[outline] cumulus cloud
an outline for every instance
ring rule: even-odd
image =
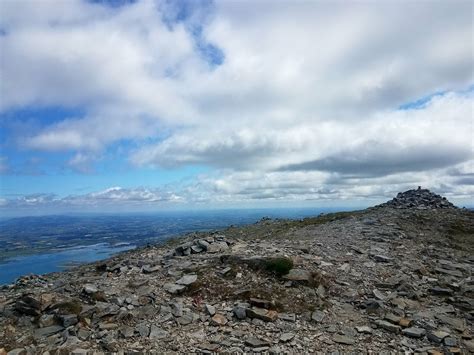
[[[179,194],[184,200],[205,202],[214,190],[217,201],[236,198],[274,199],[355,198],[360,195],[380,196],[392,191],[390,186],[402,187],[403,182],[423,182],[463,196],[470,191],[470,176],[452,176],[449,172],[462,166],[472,173],[473,147],[472,115],[473,91],[463,91],[473,83],[472,1],[394,3],[260,1],[256,2],[206,1],[177,3],[165,1],[140,0],[115,8],[102,3],[73,0],[63,3],[20,0],[2,3],[0,46],[2,51],[0,111],[4,111],[30,106],[81,107],[84,115],[45,125],[37,132],[26,132],[16,140],[24,150],[75,153],[67,165],[79,171],[88,172],[92,160],[108,147],[124,140],[134,140],[134,148],[127,158],[136,169],[147,167],[179,167],[196,164],[215,167],[215,174],[199,178]],[[115,196],[146,196],[148,191],[120,191],[107,192],[102,199],[109,201]],[[399,108],[411,101],[441,92],[424,104],[405,110]]]

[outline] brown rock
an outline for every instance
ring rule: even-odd
[[[221,326],[226,325],[228,321],[226,317],[224,315],[217,313],[211,319],[211,323],[215,325]]]

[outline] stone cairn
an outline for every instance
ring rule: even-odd
[[[389,207],[399,209],[406,209],[410,208],[423,209],[453,209],[458,208],[446,199],[446,198],[439,195],[431,192],[427,189],[423,189],[419,186],[418,189],[414,189],[403,192],[398,193],[396,197],[389,201],[378,206],[381,207]]]

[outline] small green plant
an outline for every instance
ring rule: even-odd
[[[65,314],[74,314],[78,315],[81,313],[82,309],[82,305],[79,301],[75,300],[70,300],[72,301],[67,301],[57,304],[54,308],[58,309],[60,313]]]
[[[265,269],[269,272],[274,273],[279,276],[282,276],[288,274],[289,272],[293,267],[293,262],[291,259],[284,257],[276,257],[278,258],[273,258],[266,261],[265,265]]]

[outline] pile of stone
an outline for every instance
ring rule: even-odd
[[[389,201],[376,207],[388,207],[400,209],[409,209],[413,208],[420,209],[454,209],[458,207],[456,207],[444,197],[437,194],[433,193],[427,189],[422,189],[419,186],[418,189],[414,189],[403,192],[398,193],[396,197]]]
[[[223,235],[214,235],[216,236],[209,235],[204,238],[200,239],[197,238],[182,244],[175,248],[172,256],[188,256],[192,254],[196,254],[205,252],[212,253],[216,253],[221,252],[229,248],[233,241],[227,241]]]

